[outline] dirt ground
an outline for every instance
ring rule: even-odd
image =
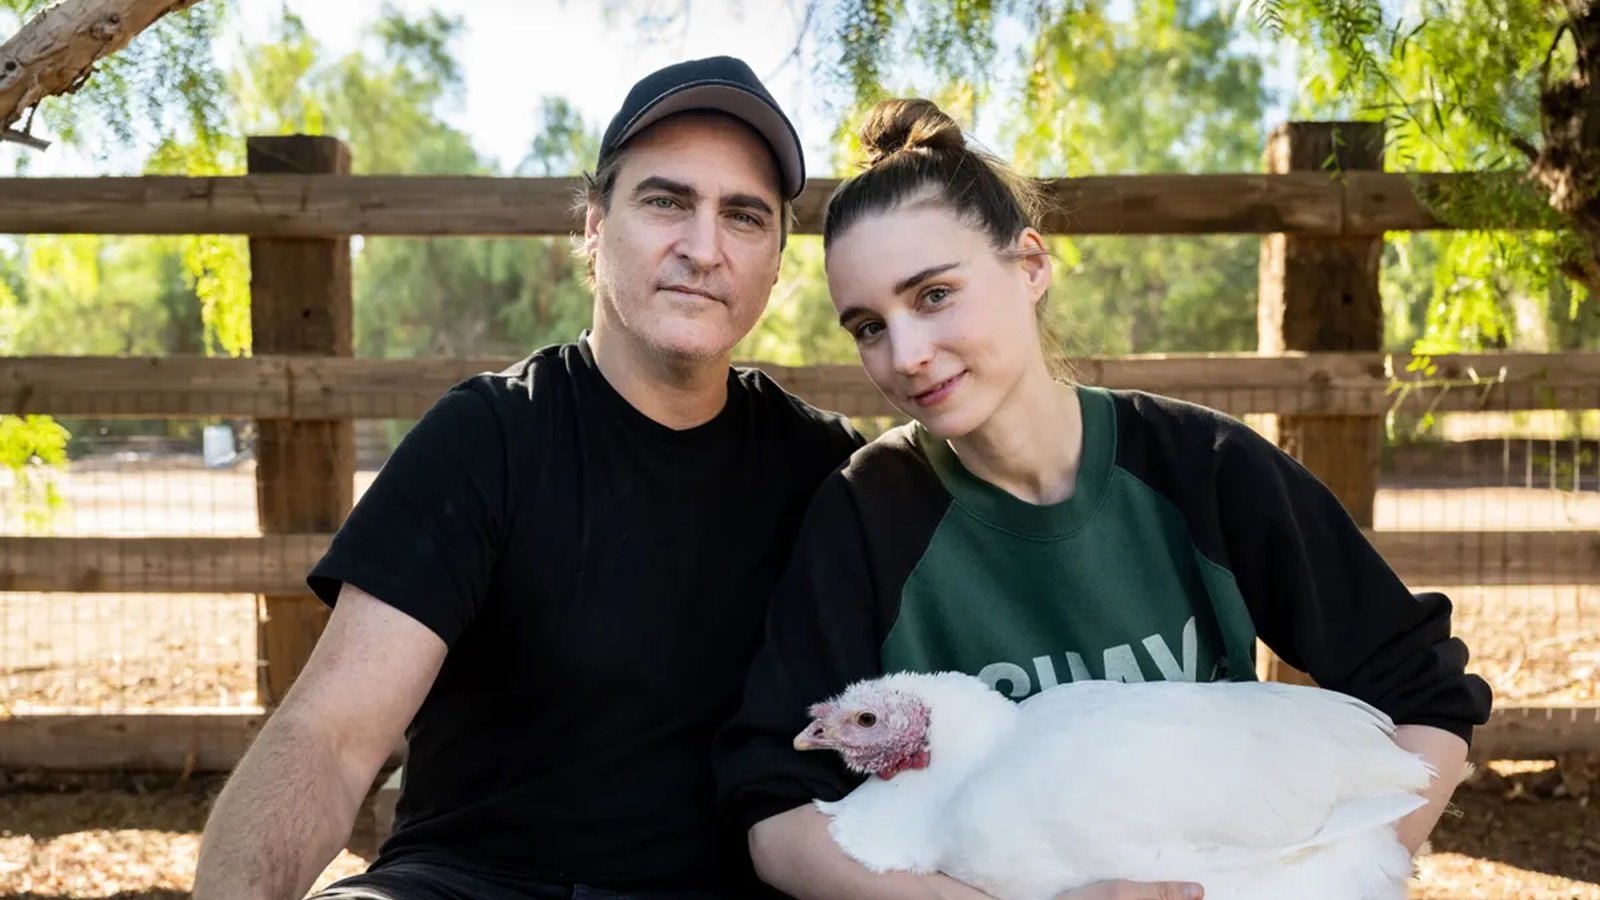
[[[192,881],[200,831],[221,779],[210,776],[177,783],[170,777],[81,784],[0,784],[0,898],[170,900],[187,897]],[[1594,786],[1583,801],[1555,787],[1560,781],[1548,763],[1494,763],[1490,776],[1458,791],[1456,806],[1434,833],[1430,852],[1419,857],[1410,897],[1414,900],[1534,900],[1600,900],[1600,790]],[[314,887],[363,869],[369,858],[346,849],[331,863]]]
[[[60,706],[106,711],[172,706],[253,706],[256,608],[250,595],[55,595],[0,593],[0,715]],[[0,771],[0,898],[158,898],[186,896],[205,810],[219,784],[216,778],[132,777],[68,780]],[[1413,898],[1600,898],[1600,764],[1596,760],[1587,779],[1544,763],[1494,763],[1457,794],[1457,810],[1439,826],[1430,854],[1421,857]],[[1537,586],[1533,587],[1453,589],[1457,628],[1474,652],[1472,668],[1491,682],[1501,703],[1600,703],[1600,586]],[[254,535],[253,474],[247,466],[225,471],[124,462],[81,467],[59,482],[68,505],[52,524],[51,533],[67,535]],[[1378,528],[1433,529],[1600,529],[1600,493],[1509,487],[1387,488],[1379,493]],[[14,487],[0,482],[0,534],[31,533],[22,519]],[[364,857],[346,850],[319,883],[363,867]],[[372,473],[363,473],[356,488],[365,489]]]

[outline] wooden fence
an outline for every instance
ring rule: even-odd
[[[241,592],[262,595],[260,710],[168,710],[110,715],[63,711],[0,718],[0,764],[82,768],[229,769],[299,670],[327,615],[304,588],[303,576],[349,508],[354,467],[353,420],[415,418],[452,382],[510,359],[381,361],[351,358],[350,235],[564,235],[574,228],[572,179],[349,176],[347,151],[336,139],[296,137],[250,139],[250,175],[220,178],[0,179],[0,233],[250,234],[255,347],[251,358],[0,358],[0,414],[37,413],[79,417],[254,418],[266,438],[257,473],[261,536],[236,538],[0,537],[0,591],[97,592]],[[1428,198],[1464,181],[1505,175],[1404,175],[1381,173],[1382,128],[1366,123],[1290,123],[1269,138],[1266,174],[1132,176],[1054,180],[1050,231],[1074,234],[1261,234],[1261,352],[1080,359],[1078,373],[1087,382],[1148,390],[1205,403],[1235,415],[1273,414],[1278,441],[1329,483],[1361,524],[1371,528],[1383,415],[1390,411],[1600,409],[1600,353],[1480,354],[1435,358],[1427,376],[1409,372],[1409,358],[1382,354],[1378,263],[1385,231],[1464,227],[1541,228],[1549,219],[1444,223],[1428,210]],[[1600,535],[1588,531],[1371,531],[1376,544],[1410,583],[1430,585],[1600,583]],[[1500,707],[1476,741],[1477,757],[1545,757],[1600,745],[1600,707]],[[804,399],[855,417],[893,412],[855,366],[778,367],[755,362]],[[798,233],[815,233],[832,181],[817,179],[797,203]],[[1272,677],[1297,677],[1275,665]]]

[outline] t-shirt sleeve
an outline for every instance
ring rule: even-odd
[[[343,583],[349,583],[413,617],[451,646],[474,619],[485,594],[507,523],[507,471],[504,433],[490,400],[469,383],[452,388],[433,405],[399,443],[332,539],[329,549],[307,575],[308,587],[332,607]]]
[[[834,695],[854,681],[882,675],[880,651],[884,630],[867,562],[860,519],[843,476],[836,472],[822,484],[807,513],[791,559],[769,607],[765,641],[751,667],[741,709],[719,735],[713,750],[720,804],[728,819],[746,830],[761,820],[816,799],[837,800],[861,782],[832,751],[796,751],[792,740],[808,724],[807,708]]]
[[[1362,699],[1388,714],[1398,724],[1424,724],[1451,732],[1470,743],[1473,728],[1488,721],[1492,692],[1483,678],[1467,673],[1468,647],[1452,633],[1452,602],[1439,592],[1412,593],[1390,567],[1329,488],[1298,461],[1241,424],[1226,445],[1220,466],[1218,503],[1230,564],[1262,641],[1286,662],[1310,674],[1318,685]]]

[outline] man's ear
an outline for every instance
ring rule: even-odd
[[[591,203],[586,205],[585,222],[585,236],[584,245],[586,254],[592,259],[596,252],[600,235],[600,230],[604,216],[603,209],[597,204]]]

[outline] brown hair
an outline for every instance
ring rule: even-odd
[[[994,155],[969,145],[959,125],[932,101],[916,98],[883,100],[873,107],[858,135],[867,154],[864,171],[840,185],[828,202],[823,229],[824,249],[862,218],[912,203],[937,204],[986,235],[996,249],[1007,254],[1026,227],[1039,230],[1045,206],[1043,193],[1033,180],[1021,176]],[[1045,316],[1046,302],[1041,300],[1038,309],[1041,342],[1052,371],[1057,377],[1071,377],[1060,340]]]

